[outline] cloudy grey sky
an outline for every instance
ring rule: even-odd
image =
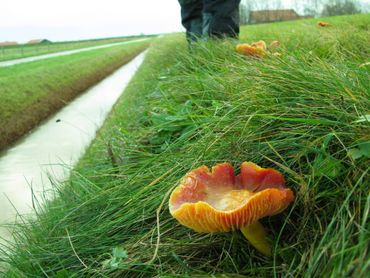
[[[10,40],[14,40],[22,42],[34,38],[47,38],[53,40],[68,40],[128,35],[144,33],[148,34],[153,33],[164,33],[182,30],[180,19],[180,9],[177,0],[61,0],[0,0],[0,41]]]
[[[21,42],[36,38],[47,38],[54,41],[83,39],[141,34],[164,33],[179,31],[183,31],[180,21],[180,8],[177,0],[64,0],[0,0],[0,41],[13,40]],[[298,0],[283,0],[284,7],[290,7],[292,2]],[[363,1],[370,3],[370,0],[356,0]]]

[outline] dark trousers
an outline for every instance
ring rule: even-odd
[[[188,40],[192,41],[202,36],[209,37],[215,37],[219,38],[228,37],[238,37],[239,31],[239,6],[240,0],[178,0],[181,6],[182,25],[185,27]]]

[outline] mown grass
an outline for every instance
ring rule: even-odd
[[[57,185],[56,200],[39,210],[37,221],[15,227],[15,242],[1,258],[10,265],[5,277],[284,277],[365,277],[370,268],[368,243],[370,238],[368,219],[370,200],[368,188],[369,174],[369,67],[363,64],[369,60],[369,16],[365,15],[327,19],[334,25],[329,29],[319,29],[313,20],[243,27],[241,40],[281,39],[280,57],[270,56],[263,59],[248,58],[235,54],[233,42],[214,41],[198,44],[189,55],[183,36],[169,36],[152,46],[141,69],[132,81],[96,140],[67,183]],[[203,164],[210,166],[227,160],[237,166],[248,159],[264,167],[273,167],[285,174],[287,185],[296,192],[296,200],[292,206],[279,215],[263,219],[274,247],[274,256],[270,259],[259,255],[238,232],[218,234],[198,234],[178,224],[168,213],[168,194],[188,170]]]
[[[40,44],[23,44],[12,46],[0,46],[0,61],[10,60],[35,56],[45,54],[53,53],[63,51],[71,50],[88,47],[114,43],[127,41],[133,39],[142,38],[140,37],[136,37],[132,38],[128,37],[123,37],[119,38],[115,38],[99,39],[92,40],[70,41],[60,42]]]
[[[148,41],[125,45],[117,46],[64,56],[45,59],[29,63],[21,64],[8,67],[0,67],[0,102],[2,103],[0,107],[0,149],[6,147],[35,126],[42,120],[63,106],[76,96],[105,77],[130,60],[149,45]]]

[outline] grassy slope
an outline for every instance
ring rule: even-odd
[[[52,58],[8,67],[0,68],[0,101],[2,104],[0,108],[0,149],[12,142],[39,123],[39,122],[59,108],[65,105],[65,103],[97,82],[131,59],[138,53],[148,46],[147,42],[118,46],[65,56]]]
[[[59,42],[55,43],[43,44],[28,45],[6,46],[0,46],[0,61],[16,59],[46,54],[76,49],[107,44],[126,41],[133,39],[133,40],[141,38],[139,37],[135,38],[113,38],[92,40],[74,41]]]
[[[59,198],[39,213],[39,222],[17,227],[17,243],[13,248],[14,254],[6,258],[12,267],[7,277],[36,277],[42,275],[65,277],[121,277],[166,275],[182,277],[195,274],[236,273],[249,276],[268,277],[320,277],[324,273],[333,277],[362,277],[369,269],[369,228],[367,221],[370,203],[368,192],[369,165],[366,157],[355,158],[349,154],[362,142],[370,140],[368,121],[356,122],[363,114],[369,114],[369,67],[361,66],[369,57],[369,16],[355,16],[328,19],[335,26],[320,30],[312,20],[245,27],[242,31],[242,40],[264,39],[270,41],[278,37],[282,42],[281,57],[269,57],[262,60],[242,57],[234,53],[232,44],[226,43],[212,43],[201,45],[191,55],[187,54],[184,38],[169,37],[152,47],[143,66],[129,86],[95,142],[68,183],[59,187]],[[281,214],[263,220],[275,247],[273,259],[263,258],[244,240],[239,232],[208,235],[198,234],[180,225],[170,217],[167,206],[168,194],[181,177],[192,168],[204,164],[211,166],[217,162],[229,161],[236,165],[245,160],[251,160],[265,167],[271,166],[283,172],[289,186],[295,190],[297,197],[294,205]],[[115,246],[127,250],[128,258],[120,259],[123,255]]]

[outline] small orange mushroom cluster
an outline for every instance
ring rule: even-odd
[[[327,27],[331,25],[327,22],[320,21],[316,24],[318,24],[318,26],[323,27]]]
[[[264,41],[260,41],[256,42],[251,44],[252,45],[245,43],[236,45],[236,51],[241,54],[247,55],[248,56],[263,57],[267,54],[267,50],[266,43]]]
[[[239,53],[247,56],[262,57],[266,56],[269,52],[267,51],[270,49],[274,49],[280,45],[280,41],[274,40],[268,47],[265,42],[266,41],[261,40],[260,41],[252,43],[252,44],[245,43],[239,44],[236,46],[236,51]]]
[[[269,48],[272,48],[280,46],[281,43],[279,42],[281,41],[275,40],[274,41],[273,40],[269,46]]]
[[[235,176],[233,167],[228,163],[217,164],[211,171],[206,166],[202,166],[186,174],[177,188],[172,192],[169,203],[170,214],[182,224],[198,232],[227,232],[233,230],[240,229],[250,242],[262,253],[266,255],[271,255],[271,248],[265,238],[265,233],[263,227],[258,221],[262,217],[278,214],[288,206],[294,199],[294,194],[290,189],[285,187],[285,181],[281,173],[273,169],[264,169],[251,162],[243,162],[240,174]]]

